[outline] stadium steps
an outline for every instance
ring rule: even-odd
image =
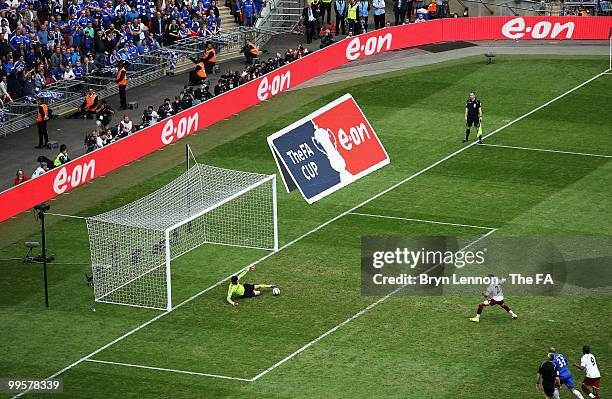
[[[295,30],[301,18],[302,8],[304,5],[304,0],[276,0],[274,9],[271,2],[266,3],[264,10],[262,12],[262,17],[257,23],[257,27],[268,29],[288,28],[292,30]]]
[[[231,10],[229,7],[225,6],[219,6],[219,12],[221,20],[221,27],[224,29],[231,29],[235,28],[239,26],[234,20],[234,16],[231,14]]]

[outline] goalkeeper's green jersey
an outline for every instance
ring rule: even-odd
[[[240,283],[240,279],[245,275],[247,274],[248,270],[248,268],[238,275],[238,283],[236,284],[232,284],[230,280],[230,283],[228,289],[227,297],[227,301],[231,304],[234,305],[234,303],[231,299],[233,295],[241,296],[244,295],[245,291],[244,285]]]

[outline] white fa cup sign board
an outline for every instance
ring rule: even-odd
[[[308,203],[313,203],[364,176],[390,163],[389,157],[373,128],[351,95],[345,95],[276,133],[268,137],[268,142],[288,192],[298,189]]]

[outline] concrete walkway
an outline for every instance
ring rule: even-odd
[[[482,56],[484,63],[485,59],[484,54],[488,52],[495,52],[498,59],[506,55],[540,55],[605,56],[609,55],[609,41],[586,41],[548,42],[526,41],[517,42],[513,41],[484,41],[482,42],[472,42],[475,46],[440,52],[430,52],[418,47],[404,50],[388,52],[372,57],[354,61],[306,82],[294,88],[294,90],[353,79],[359,77],[375,75],[448,61],[473,56]],[[602,70],[606,67],[602,63]]]

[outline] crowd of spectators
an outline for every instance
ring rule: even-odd
[[[266,60],[250,59],[242,71],[229,70],[220,76],[212,91],[208,84],[202,83],[194,89],[189,85],[184,86],[183,90],[173,99],[165,98],[162,104],[156,108],[151,105],[144,109],[139,123],[131,120],[128,115],[124,115],[118,123],[113,123],[114,110],[105,100],[101,100],[94,115],[97,127],[88,133],[85,137],[84,144],[86,152],[94,151],[130,135],[142,129],[155,124],[182,111],[259,77],[265,74],[303,57],[310,52],[301,43],[296,49],[289,49],[283,54],[277,53],[275,57],[271,57]],[[62,144],[55,160],[51,160],[43,156],[38,157],[39,166],[30,177],[35,178],[55,167],[60,166],[70,160],[67,147]],[[14,180],[15,185],[22,183],[30,179],[23,171],[19,170]]]
[[[196,36],[218,36],[221,25],[220,11],[215,0],[98,0],[59,0],[0,0],[0,105],[22,97],[35,97],[50,84],[55,81],[80,79],[117,66],[122,62],[130,63],[139,62],[142,55],[185,38]],[[263,6],[263,0],[239,0],[231,4],[237,5],[235,20],[247,25],[251,25]]]
[[[104,100],[92,102],[96,110],[92,115],[96,120],[96,127],[85,136],[84,143],[86,152],[94,151],[121,139],[125,138],[141,129],[151,126],[182,111],[259,77],[274,70],[303,57],[310,51],[301,44],[294,49],[289,49],[283,54],[277,53],[275,57],[269,57],[266,61],[254,56],[250,52],[245,66],[242,71],[229,70],[220,76],[212,91],[208,83],[203,83],[194,88],[189,85],[184,86],[183,90],[173,99],[165,98],[163,102],[157,109],[151,105],[144,109],[139,123],[131,120],[128,115],[124,115],[117,125],[113,123],[114,109]],[[70,160],[67,146],[63,143],[54,161],[43,156],[39,156],[37,160],[39,165],[30,177],[21,169],[17,171],[14,181],[15,186],[33,178],[35,178],[54,168],[62,165]],[[89,114],[82,109],[71,117],[82,117],[86,118]],[[87,95],[97,98],[94,91],[90,90]],[[88,105],[86,99],[83,106]]]

